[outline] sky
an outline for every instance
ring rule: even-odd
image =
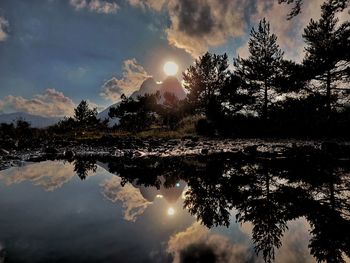
[[[174,61],[180,67],[177,76],[181,81],[182,72],[199,56],[208,51],[220,54],[227,52],[231,62],[238,54],[243,57],[248,55],[247,43],[250,31],[264,16],[270,21],[272,30],[278,37],[279,45],[285,52],[285,58],[299,61],[304,57],[302,35],[303,29],[312,18],[317,19],[320,14],[320,6],[323,0],[311,0],[305,1],[302,14],[291,20],[286,19],[291,7],[287,5],[279,5],[277,0],[0,0],[0,113],[6,113],[20,111],[43,116],[71,116],[74,108],[83,98],[100,110],[118,101],[122,93],[128,95],[139,88],[143,81],[151,76],[157,81],[162,81],[166,76],[162,69],[165,62]]]

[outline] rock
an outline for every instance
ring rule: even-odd
[[[56,148],[50,147],[46,147],[44,152],[47,154],[58,154],[58,150]]]
[[[0,155],[5,156],[9,155],[9,151],[8,151],[4,149],[0,148]]]
[[[321,150],[327,153],[336,153],[339,151],[339,147],[340,148],[338,143],[334,142],[326,142],[328,141],[321,143]]]
[[[64,152],[64,157],[68,159],[73,159],[75,154],[74,153],[72,150],[68,150]]]
[[[205,148],[201,150],[201,154],[206,155],[209,153],[209,150]]]
[[[258,145],[250,145],[252,146],[248,146],[244,148],[243,152],[247,154],[255,154],[253,155],[257,154]]]

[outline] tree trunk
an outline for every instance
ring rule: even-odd
[[[267,81],[265,79],[264,90],[264,100],[263,113],[263,117],[265,121],[267,121],[268,113],[268,92],[267,94],[268,89],[267,85]]]
[[[327,74],[327,78],[326,82],[327,80],[326,86],[327,84],[327,93],[326,97],[327,103],[326,101],[327,105],[326,106],[327,118],[330,118],[331,112],[331,74],[329,70],[328,70]]]

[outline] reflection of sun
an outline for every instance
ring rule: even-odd
[[[178,65],[175,63],[171,61],[169,61],[165,63],[163,69],[166,75],[169,76],[173,76],[177,74],[178,70]]]
[[[169,208],[168,209],[167,213],[169,216],[173,216],[175,214],[175,210],[171,207]]]

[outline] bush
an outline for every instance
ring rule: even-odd
[[[203,118],[197,121],[196,126],[195,126],[197,134],[207,136],[211,136],[215,134],[215,127],[212,122],[210,122],[206,119]]]

